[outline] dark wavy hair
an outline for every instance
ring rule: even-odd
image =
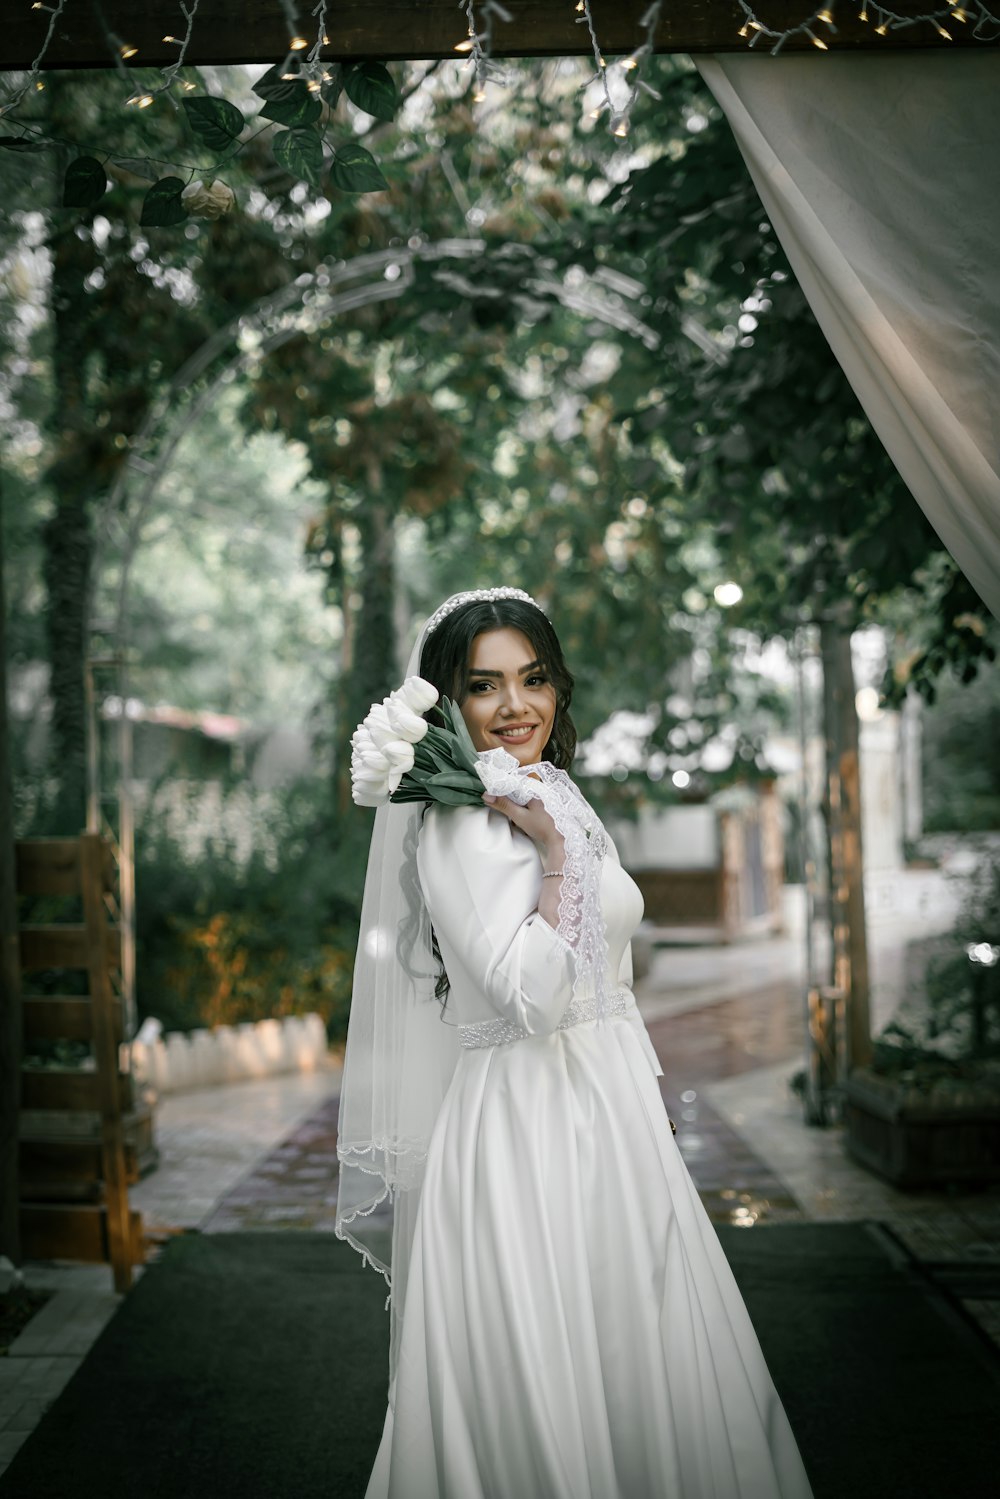
[[[552,732],[540,758],[568,771],[574,757],[578,734],[569,712],[575,680],[566,665],[558,638],[549,620],[535,605],[516,599],[498,599],[468,603],[453,610],[436,628],[424,643],[419,668],[419,675],[460,705],[469,694],[468,665],[475,639],[482,633],[509,627],[523,633],[532,645],[535,655],[555,689],[556,709]]]
[[[426,639],[421,654],[419,675],[461,706],[469,691],[468,667],[474,641],[481,634],[501,628],[517,629],[528,639],[537,658],[556,691],[556,712],[550,737],[540,757],[567,771],[575,754],[578,735],[569,710],[575,681],[566,664],[558,638],[547,617],[535,605],[515,599],[470,602],[453,610]],[[444,1009],[450,987],[436,935],[432,932],[432,949],[440,970],[435,983],[435,994]]]

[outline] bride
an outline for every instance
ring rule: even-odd
[[[798,1450],[728,1264],[675,1143],[656,1080],[661,1070],[632,996],[629,940],[642,915],[641,897],[594,813],[567,776],[577,740],[569,710],[573,683],[553,628],[538,604],[518,589],[489,589],[454,595],[431,616],[417,641],[409,668],[459,703],[487,785],[482,808],[392,803],[377,811],[370,854],[344,1074],[338,1146],[341,1174],[336,1229],[391,1281],[390,1380],[387,1413],[366,1499],[808,1499],[810,1489]],[[392,1209],[391,1248],[384,1227],[386,1205]]]

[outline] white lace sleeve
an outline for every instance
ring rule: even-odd
[[[608,951],[601,902],[601,880],[609,838],[599,818],[567,773],[546,762],[521,767],[508,751],[498,749],[480,754],[476,768],[489,793],[505,796],[524,806],[534,799],[541,800],[564,840],[565,854],[557,933],[573,954],[576,992],[593,992],[598,1019],[607,1014],[610,1000],[607,978]]]

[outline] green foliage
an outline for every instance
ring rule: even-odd
[[[388,184],[372,154],[363,147],[355,143],[346,143],[336,149],[331,170],[331,180],[340,190],[359,193],[386,189]]]
[[[354,812],[342,821],[331,817],[324,805],[325,785],[305,781],[285,790],[262,822],[250,860],[241,861],[233,844],[220,834],[207,840],[201,852],[193,852],[183,829],[170,828],[161,812],[141,821],[136,846],[137,932],[137,989],[141,1017],[154,1014],[169,1029],[187,1029],[316,1011],[324,1016],[331,1039],[342,1040],[346,1031],[369,828]],[[193,804],[192,823],[201,815]]]
[[[348,97],[358,108],[382,121],[392,120],[397,112],[399,101],[395,84],[387,67],[380,62],[365,62],[346,70],[343,79],[343,87]]]
[[[254,145],[259,131],[246,135],[250,114],[230,97],[186,91],[206,84],[198,69],[186,68],[170,81],[185,90],[176,109],[167,110],[162,77],[150,69],[134,69],[136,97],[148,93],[149,108],[122,111],[117,77],[106,74],[78,74],[78,91],[84,107],[57,120],[46,113],[44,97],[52,82],[28,93],[8,116],[22,133],[0,135],[0,151],[13,155],[48,154],[58,160],[66,148],[76,153],[63,175],[61,207],[88,211],[105,198],[107,174],[133,192],[140,183],[152,181],[140,215],[143,227],[176,228],[190,218],[178,200],[185,185],[199,177],[219,178],[232,186],[261,168],[261,151]],[[373,128],[393,121],[401,101],[390,71],[381,63],[361,63],[348,68],[332,65],[311,86],[297,58],[288,76],[282,63],[270,68],[252,87],[262,105],[256,117],[262,122],[288,128],[271,136],[274,161],[296,181],[303,181],[317,194],[323,194],[327,182],[350,194],[383,191],[388,185],[371,152],[356,144],[352,131],[338,143],[345,121],[336,117],[342,92],[354,107],[372,116]],[[242,75],[234,69],[226,77],[234,95],[255,104]],[[94,109],[87,93],[115,99],[116,107]],[[123,211],[121,191],[111,193],[107,207],[110,215]],[[323,155],[334,157],[336,170],[326,178]],[[187,135],[176,127],[183,119]]]
[[[273,148],[275,159],[279,165],[293,176],[301,178],[318,188],[323,168],[323,152],[321,137],[311,129],[295,128],[282,131],[274,137]]]
[[[949,674],[940,677],[935,703],[925,711],[922,721],[922,774],[925,832],[980,832],[1000,829],[1000,756],[995,751],[1000,742],[1000,667],[995,665],[982,671],[973,686],[962,684]]]
[[[301,84],[290,84],[286,86],[293,91],[289,96],[267,98],[260,112],[261,117],[289,127],[307,127],[318,123],[322,113],[322,104],[320,99],[311,93]]]
[[[939,551],[930,555],[914,574],[913,585],[903,591],[886,612],[888,626],[896,632],[896,645],[889,660],[882,688],[884,698],[891,706],[899,706],[909,689],[915,690],[929,705],[935,704],[939,688],[958,681],[966,685],[989,679],[989,667],[997,660],[997,629],[971,585],[948,555]]]
[[[186,183],[178,177],[168,176],[160,179],[150,188],[144,198],[139,222],[142,227],[171,227],[183,222],[188,218],[188,213],[181,199]]]
[[[928,675],[979,638],[949,584],[927,582],[940,550],[890,468],[795,286],[721,115],[686,63],[658,63],[664,106],[637,131],[634,157],[576,124],[576,79],[564,84],[574,117],[560,117],[542,64],[525,64],[501,109],[477,126],[456,73],[424,81],[412,114],[387,116],[390,84],[378,66],[333,67],[318,96],[274,67],[253,86],[268,127],[237,139],[254,102],[243,75],[226,75],[230,101],[202,96],[197,109],[123,111],[113,78],[55,75],[21,127],[99,155],[113,138],[100,217],[58,206],[64,184],[44,179],[61,307],[38,336],[17,389],[18,411],[49,405],[34,475],[19,456],[18,491],[33,502],[30,548],[46,511],[53,602],[60,607],[61,544],[85,561],[90,508],[109,488],[157,401],[195,409],[231,348],[189,389],[171,390],[171,379],[218,328],[272,294],[280,298],[299,275],[373,251],[477,233],[486,246],[479,258],[419,262],[405,297],[291,322],[269,347],[244,347],[225,422],[198,417],[141,536],[132,622],[142,697],[258,715],[306,715],[304,678],[313,682],[312,703],[344,739],[368,703],[393,685],[407,621],[449,589],[509,582],[530,588],[553,612],[576,675],[580,728],[589,733],[615,708],[656,709],[650,746],[675,755],[678,728],[703,739],[743,710],[733,683],[731,625],[768,636],[847,598],[860,618],[882,618],[900,587],[911,587],[916,615],[930,599],[945,643],[922,639]],[[336,624],[296,644],[294,618],[280,613],[259,552],[246,541],[263,495],[272,545],[304,547]],[[556,297],[586,270],[606,289],[631,278],[637,294],[617,298],[660,338],[655,351]],[[247,208],[215,223],[186,221],[179,195],[188,176],[214,174],[210,150],[229,151],[226,170]],[[239,881],[222,879],[224,971],[253,940]],[[20,579],[22,649],[38,661],[39,606]],[[211,910],[186,935],[206,993]],[[729,575],[744,586],[744,603],[732,614],[711,607],[712,585]],[[48,172],[56,151],[32,135],[22,171]],[[667,709],[677,674],[698,658],[687,708]],[[264,428],[270,445],[252,450],[230,407],[239,404],[246,430]],[[743,744],[753,765],[762,733],[752,712]],[[96,588],[106,606],[118,579],[110,565]],[[332,200],[315,205],[332,154]],[[350,105],[374,116],[359,141]],[[296,502],[279,481],[290,471],[303,486]],[[64,679],[80,680],[78,647]]]
[[[275,64],[253,84],[253,92],[269,103],[287,103],[293,101],[300,101],[310,94],[305,80],[296,76],[284,76],[283,64]]]
[[[69,165],[65,174],[62,204],[65,208],[91,208],[104,197],[108,185],[108,179],[103,166],[93,157],[84,155],[76,158]]]
[[[246,122],[242,113],[235,105],[222,98],[195,95],[184,97],[181,101],[193,133],[211,149],[218,152],[228,152],[237,142]]]

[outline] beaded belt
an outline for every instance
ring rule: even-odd
[[[465,1049],[477,1049],[503,1045],[535,1035],[509,1019],[499,1017],[494,1020],[458,1025],[459,1045]],[[555,1030],[562,1030],[597,1018],[598,1012],[596,996],[571,1000]],[[606,1013],[623,1016],[627,1013],[631,989],[621,988],[610,994]]]

